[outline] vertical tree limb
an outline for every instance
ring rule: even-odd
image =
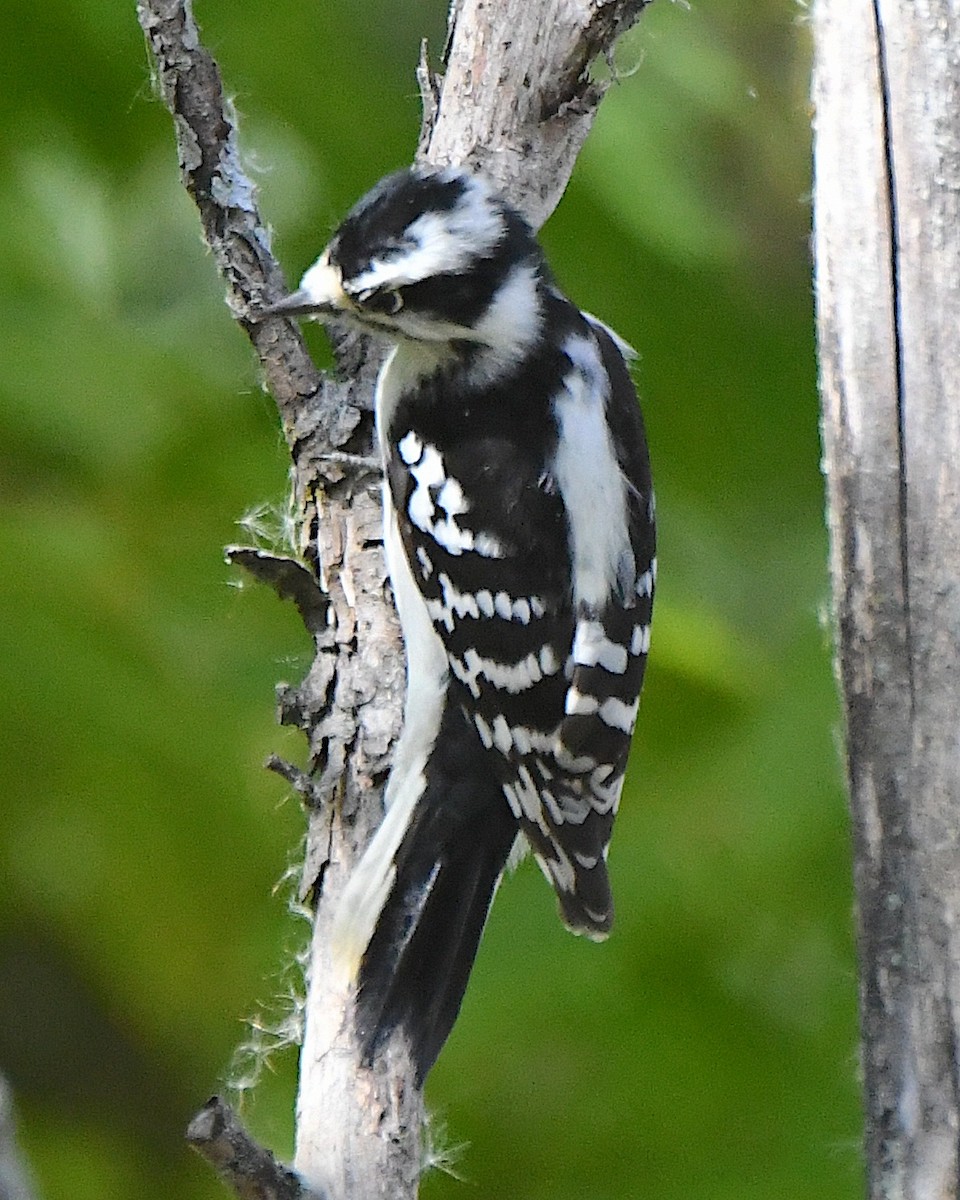
[[[855,843],[867,1158],[871,1200],[960,1195],[960,820],[960,131],[960,8],[954,0],[818,1],[815,12],[816,62],[815,239],[823,417],[837,632],[837,660],[847,725],[847,762]]]
[[[298,603],[318,653],[303,683],[280,692],[281,720],[301,727],[310,742],[310,779],[296,784],[312,803],[302,892],[315,906],[298,1100],[295,1168],[303,1179],[330,1200],[399,1200],[417,1195],[423,1103],[405,1047],[397,1038],[389,1042],[371,1070],[361,1066],[353,1031],[352,996],[338,992],[328,953],[330,918],[344,880],[380,818],[382,788],[399,725],[403,678],[402,655],[381,553],[379,481],[361,465],[372,444],[371,396],[377,361],[360,338],[334,339],[344,384],[318,375],[293,325],[275,320],[258,325],[250,316],[285,290],[250,184],[240,165],[235,131],[216,65],[203,49],[188,0],[140,0],[137,11],[156,64],[160,91],[173,116],[183,180],[200,211],[204,232],[228,287],[227,302],[257,350],[290,447],[303,558],[320,589],[316,596],[293,560],[230,552]],[[451,9],[443,79],[434,77],[423,55],[417,74],[426,107],[418,157],[432,163],[465,162],[485,169],[538,226],[549,215],[563,191],[605,88],[590,79],[590,66],[636,18],[650,0],[459,0]]]
[[[429,133],[422,141],[421,158],[440,165],[451,163],[476,165],[494,179],[537,229],[551,215],[567,185],[577,156],[589,131],[606,86],[593,80],[591,68],[598,57],[611,54],[617,37],[634,23],[650,0],[503,0],[499,3],[463,0],[451,12],[443,76]]]
[[[35,1200],[35,1193],[28,1169],[20,1153],[17,1141],[13,1097],[11,1090],[5,1079],[0,1075],[0,1200]]]

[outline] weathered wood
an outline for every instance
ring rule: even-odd
[[[248,1134],[231,1108],[215,1095],[191,1121],[186,1133],[188,1143],[212,1165],[223,1181],[235,1191],[240,1200],[326,1200],[323,1196],[307,1188],[295,1172],[278,1163],[271,1152],[259,1146]],[[0,1200],[6,1199],[0,1191]]]
[[[857,897],[867,1165],[871,1200],[943,1200],[960,1195],[960,700],[960,6],[953,0],[819,0],[815,8],[815,244],[824,439],[837,636],[837,663],[845,710]]]
[[[598,57],[610,54],[618,36],[632,25],[651,0],[524,0],[461,0],[453,5],[437,109],[421,139],[420,158],[442,166],[450,163],[476,165],[494,179],[537,229],[550,216],[563,194],[606,87],[592,79],[591,66]]]

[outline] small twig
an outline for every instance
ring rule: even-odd
[[[320,790],[308,773],[276,754],[271,753],[264,762],[265,768],[285,779],[301,798],[308,807],[317,808],[321,803],[321,795]]]
[[[323,1194],[307,1187],[296,1173],[276,1161],[274,1155],[254,1141],[243,1127],[231,1107],[215,1095],[192,1120],[187,1128],[186,1137],[190,1145],[213,1166],[220,1177],[242,1200],[325,1200]]]
[[[296,606],[308,630],[312,633],[318,633],[326,627],[329,599],[321,590],[313,574],[302,562],[289,556],[277,555],[257,548],[233,545],[225,548],[224,553],[227,562],[241,567],[257,580],[266,583],[283,599],[292,601]]]

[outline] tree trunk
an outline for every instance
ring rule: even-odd
[[[242,1197],[295,1199],[313,1192],[331,1200],[400,1200],[417,1195],[423,1102],[406,1049],[397,1038],[387,1043],[371,1070],[361,1065],[353,1028],[351,995],[336,991],[328,954],[330,919],[343,883],[382,815],[381,792],[399,725],[403,678],[402,654],[380,547],[380,484],[367,459],[372,447],[372,388],[377,361],[362,339],[350,336],[334,346],[346,384],[319,376],[291,324],[277,320],[258,325],[255,313],[287,291],[256,206],[254,189],[241,168],[234,129],[216,65],[201,45],[188,0],[140,0],[138,13],[156,63],[161,93],[174,118],[183,182],[198,205],[207,240],[228,286],[228,304],[254,344],[279,410],[293,462],[301,560],[235,547],[229,555],[296,603],[316,642],[317,656],[304,682],[280,695],[281,720],[301,727],[310,742],[310,774],[275,763],[308,802],[310,821],[302,891],[315,907],[297,1112],[295,1174],[279,1166],[249,1139],[227,1107],[215,1099],[194,1119],[188,1136]],[[425,110],[418,157],[423,161],[468,163],[484,169],[538,227],[553,210],[566,185],[605,88],[589,79],[589,68],[636,19],[650,0],[453,0],[442,80],[431,74],[424,53],[417,73]]]
[[[823,421],[839,675],[846,719],[847,761],[855,846],[867,1163],[870,1200],[946,1200],[960,1195],[960,645],[960,5],[954,0],[818,0],[815,9],[815,243]]]

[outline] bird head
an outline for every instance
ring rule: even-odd
[[[540,290],[547,275],[541,251],[527,223],[483,177],[459,168],[438,169],[415,167],[388,175],[354,206],[315,263],[305,273],[297,290],[263,312],[260,317],[306,317],[321,320],[339,318],[395,341],[479,343],[499,350],[534,337],[541,318]]]

